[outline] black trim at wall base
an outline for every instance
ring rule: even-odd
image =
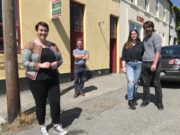
[[[110,74],[110,70],[108,69],[101,69],[97,70],[88,71],[90,70],[88,70],[86,74],[86,78],[87,80],[95,77],[106,75]]]
[[[106,75],[110,74],[110,70],[108,69],[100,69],[96,70],[87,70],[86,73],[86,80],[88,80],[95,77]],[[61,83],[69,82],[73,80],[71,76],[71,73],[63,73],[59,75],[60,80],[60,84]]]
[[[95,77],[106,75],[110,74],[110,70],[108,69],[101,69],[97,70],[88,70],[86,74],[86,80],[88,80]],[[26,77],[22,78],[19,78],[19,85],[20,91],[24,91],[29,90],[29,87],[28,82]],[[64,83],[68,82],[73,81],[71,78],[71,73],[63,73],[65,74],[61,74],[59,75],[60,81],[60,83]],[[0,95],[6,94],[6,87],[5,80],[0,80]]]

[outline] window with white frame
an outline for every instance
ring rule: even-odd
[[[159,0],[156,0],[156,16],[159,17]]]
[[[167,10],[164,4],[163,9],[163,20],[166,21],[166,14]]]
[[[161,45],[162,44],[163,47],[165,44],[166,39],[165,38],[165,33],[161,32],[159,33],[162,41]]]
[[[134,4],[136,4],[136,1],[138,0],[126,0]]]
[[[170,7],[168,6],[166,6],[166,21],[168,24],[170,20],[171,22],[171,17],[172,15],[170,13]]]
[[[164,6],[162,2],[163,1],[159,1],[159,16],[158,16],[160,20],[163,20],[163,16]]]
[[[145,0],[145,10],[148,11],[149,11],[149,0]]]
[[[156,16],[156,0],[151,0],[153,1],[149,1],[149,10],[148,11],[151,15]]]
[[[135,3],[135,0],[129,0],[133,3]]]

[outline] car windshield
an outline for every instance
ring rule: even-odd
[[[162,51],[162,55],[180,55],[180,46],[179,48],[177,47],[174,47],[170,48],[163,48]]]

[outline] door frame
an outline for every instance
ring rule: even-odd
[[[76,43],[77,39],[81,38],[83,40],[84,34],[84,13],[85,5],[77,2],[71,1],[70,0],[70,57],[71,61],[70,59],[71,74],[71,78],[73,81],[74,75],[74,62],[73,51],[76,47],[77,49]],[[72,18],[71,16],[72,16],[71,12],[72,14],[71,4],[76,4],[74,5],[79,6],[83,9],[81,9],[82,11],[80,25],[76,25],[79,27],[77,29],[73,27],[72,26],[71,20]],[[84,42],[83,42],[83,46],[84,46]],[[76,30],[73,30],[74,29]]]
[[[110,51],[109,49],[110,53],[109,64],[110,73],[116,73],[117,71],[117,38],[118,26],[117,28],[118,22],[118,17],[111,15],[110,16]]]

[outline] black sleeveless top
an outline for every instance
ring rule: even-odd
[[[39,68],[41,69],[39,70],[37,76],[37,80],[43,80],[50,79],[54,79],[58,78],[58,73],[57,69],[48,68],[50,69]],[[56,60],[55,54],[53,52],[50,48],[42,48],[41,57],[41,63],[48,62],[52,63],[53,62]]]

